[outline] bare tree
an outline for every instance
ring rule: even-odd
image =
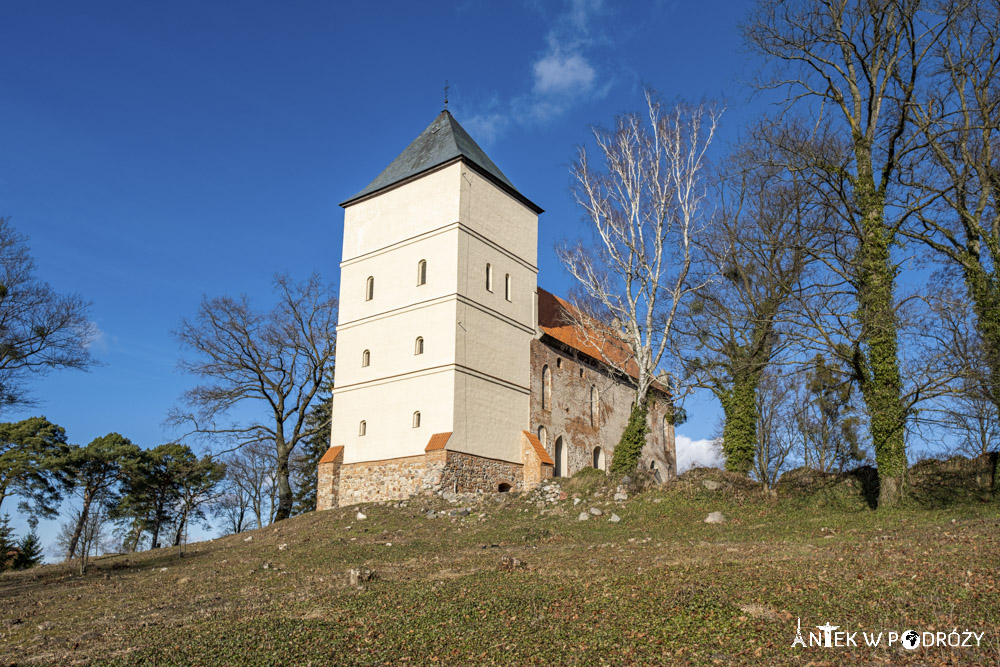
[[[911,238],[921,242],[960,273],[971,301],[990,387],[981,396],[1000,406],[1000,160],[1000,0],[942,0],[938,7],[947,24],[933,52],[934,67],[913,106],[914,123],[923,142],[923,158],[910,175],[913,184],[924,191],[933,204],[921,209],[918,221],[902,230]]]
[[[765,372],[760,381],[755,394],[756,424],[756,446],[754,450],[753,473],[766,489],[773,487],[784,470],[794,448],[797,436],[797,429],[793,416],[795,393],[795,376],[780,376],[773,372]]]
[[[931,416],[925,419],[931,428],[943,428],[955,435],[954,448],[970,457],[977,457],[997,450],[1000,445],[1000,413],[991,366],[975,313],[976,306],[967,298],[967,290],[946,283],[947,272],[931,283],[937,294],[934,304],[937,317],[933,322],[933,330],[926,337],[940,355],[943,363],[950,369],[951,391],[936,397],[931,407],[924,411]]]
[[[800,176],[775,164],[768,155],[768,142],[750,141],[734,153],[727,162],[728,169],[721,181],[719,196],[721,205],[711,230],[697,241],[712,265],[722,267],[721,276],[707,283],[689,303],[686,316],[678,325],[682,343],[675,354],[684,359],[686,368],[698,384],[712,391],[721,403],[725,417],[722,438],[727,470],[744,474],[760,467],[760,457],[768,454],[754,450],[760,441],[757,419],[760,412],[758,390],[766,372],[792,340],[787,323],[811,255],[809,248],[817,216],[823,216],[823,209],[810,201],[811,192]]]
[[[855,300],[856,333],[835,352],[849,362],[867,406],[880,483],[879,506],[893,506],[902,498],[907,467],[905,437],[908,410],[902,392],[895,293],[899,261],[891,253],[903,222],[923,204],[911,200],[912,190],[898,187],[900,176],[914,158],[914,139],[909,129],[918,81],[939,28],[936,18],[922,13],[919,0],[758,0],[756,12],[743,27],[747,42],[773,64],[760,83],[761,87],[786,91],[786,111],[793,119],[796,114],[814,128],[806,141],[787,141],[781,148],[792,158],[791,167],[802,170],[841,221],[829,244],[831,269],[841,277]],[[775,135],[797,140],[796,132]]]
[[[307,423],[308,412],[334,362],[337,303],[333,287],[322,283],[317,274],[302,283],[293,283],[286,275],[274,278],[279,303],[269,312],[254,311],[246,296],[204,299],[194,320],[183,320],[175,335],[183,348],[194,354],[180,363],[182,368],[206,381],[186,392],[183,398],[191,411],[174,410],[170,419],[173,424],[190,424],[191,433],[225,439],[235,447],[262,441],[273,442],[275,450],[275,471],[278,489],[278,506],[274,520],[283,520],[290,515],[293,499],[289,478],[289,457],[300,442],[317,431]],[[241,420],[234,416],[237,407],[242,415],[254,409],[259,416]]]
[[[241,499],[248,511],[252,512],[258,528],[268,525],[273,521],[277,508],[276,460],[273,447],[269,443],[255,442],[244,446],[224,459],[226,465],[225,492],[232,500]]]
[[[721,112],[713,107],[679,105],[667,112],[649,90],[646,94],[647,115],[629,114],[617,117],[614,130],[595,128],[596,164],[585,147],[580,148],[572,171],[575,182],[574,194],[596,239],[592,246],[581,243],[560,247],[557,254],[582,288],[585,302],[576,314],[578,331],[612,368],[635,378],[637,405],[644,401],[653,382],[675,384],[660,370],[682,302],[702,284],[693,281],[692,266],[699,261],[695,241],[710,222],[705,210],[707,151],[714,137]]]
[[[29,252],[26,238],[17,232],[6,217],[0,217],[0,408],[33,404],[26,385],[31,376],[62,368],[85,369],[92,365],[89,347],[95,335],[95,328],[88,318],[89,303],[76,295],[59,295],[35,276],[35,263]]]

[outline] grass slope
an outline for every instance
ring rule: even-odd
[[[872,512],[851,483],[824,488],[821,493],[766,498],[724,473],[696,471],[669,489],[646,491],[620,503],[593,477],[574,478],[549,493],[518,497],[506,494],[454,506],[437,497],[363,507],[368,519],[357,521],[355,508],[308,514],[265,529],[190,546],[182,559],[175,549],[99,559],[84,578],[63,564],[0,576],[0,663],[312,664],[443,663],[543,664],[831,664],[856,661],[891,664],[994,664],[1000,661],[1000,511],[980,496],[934,511],[915,504],[899,510]],[[949,631],[955,628],[986,633],[980,649],[791,648],[798,617],[806,631],[826,622],[865,631]],[[360,588],[348,586],[348,569],[369,566],[377,577]],[[428,510],[452,510],[465,505],[473,510],[468,516],[427,516]],[[731,520],[718,526],[702,522],[710,511],[723,511]],[[580,522],[577,515],[594,506],[605,513]],[[716,491],[705,489],[706,475],[722,484]],[[619,523],[608,522],[611,511],[622,517]]]

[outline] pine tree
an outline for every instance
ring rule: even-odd
[[[300,451],[295,460],[293,471],[293,478],[295,482],[295,490],[293,514],[299,514],[315,510],[317,499],[317,469],[319,461],[330,446],[330,426],[332,414],[332,380],[323,390],[317,401],[311,408],[306,420],[310,429],[318,429],[315,433],[304,441]]]
[[[14,569],[28,569],[42,563],[43,553],[42,545],[35,529],[33,527],[31,531],[19,543],[19,552],[16,557],[13,565]]]
[[[4,514],[0,519],[0,571],[5,571],[13,568],[15,559],[18,552],[18,548],[13,530],[10,524],[10,518],[9,514]]]

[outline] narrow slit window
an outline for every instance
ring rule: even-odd
[[[365,294],[366,301],[372,300],[374,295],[374,279],[372,276],[368,276],[366,283],[366,287]]]
[[[423,337],[417,337],[415,341],[414,354],[419,355],[423,354],[424,350],[424,341]]]
[[[542,370],[542,409],[548,409],[551,407],[551,377],[549,366],[545,365]]]
[[[505,299],[508,301],[512,301],[511,290],[511,278],[510,274],[505,274]]]
[[[487,263],[486,268],[486,289],[491,292],[493,291],[493,274],[492,265],[489,263]]]
[[[419,428],[421,424],[421,413],[418,411],[414,411],[412,419],[412,428]]]
[[[362,367],[368,367],[370,364],[370,351],[366,349],[363,353],[362,358]]]
[[[366,421],[362,420],[359,425],[359,436],[365,436],[366,434]]]
[[[418,268],[417,285],[420,286],[425,285],[427,280],[427,264],[426,260],[421,260],[418,264]]]

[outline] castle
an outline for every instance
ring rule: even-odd
[[[487,492],[526,490],[553,476],[568,476],[585,467],[607,469],[632,408],[635,390],[627,373],[616,372],[574,322],[572,305],[536,286],[538,216],[543,210],[518,191],[446,109],[366,188],[341,204],[345,213],[331,446],[318,464],[318,509],[375,501],[401,499],[426,491]],[[657,386],[649,415],[650,434],[642,453],[641,467],[662,482],[676,473],[673,425],[668,423],[669,395]]]

